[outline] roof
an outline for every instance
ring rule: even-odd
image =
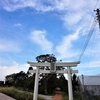
[[[81,76],[83,75],[79,76],[79,79],[82,85],[100,85],[100,76]]]

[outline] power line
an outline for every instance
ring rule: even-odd
[[[85,42],[85,37],[83,41],[83,43],[85,43],[85,44],[82,44],[81,48],[82,48],[81,50],[82,50],[82,52],[80,51],[81,53],[80,52],[79,61],[82,57],[85,51],[89,41],[92,35],[92,34],[96,25],[96,23],[95,23],[95,19],[94,22],[93,22],[90,30],[87,39],[86,39],[86,42]],[[95,4],[94,9],[96,9],[97,4],[98,4],[99,0],[97,0],[96,4]],[[93,15],[93,12],[92,11],[91,17],[89,23],[90,24]],[[88,27],[87,27],[87,30],[88,30]],[[95,25],[94,24],[95,24]],[[88,25],[89,26],[89,25]],[[82,47],[83,47],[83,48]]]
[[[85,51],[88,44],[93,33],[94,29],[96,25],[96,21],[94,20],[93,22],[90,30],[86,40],[81,53],[80,52],[79,61],[80,61]]]
[[[92,56],[91,56],[93,48],[95,38],[96,34],[93,34],[93,39],[92,43],[91,48],[89,59],[87,65],[86,72],[87,72],[90,62]]]
[[[99,1],[100,0],[98,0],[96,4],[95,5],[94,9],[95,9]]]

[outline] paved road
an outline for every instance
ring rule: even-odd
[[[42,95],[39,94],[39,97],[41,97],[45,99],[46,100],[52,100],[52,96]]]
[[[17,100],[15,99],[14,99],[2,93],[0,93],[0,100]]]
[[[0,100],[17,100],[13,98],[6,95],[2,93],[0,93]],[[45,99],[46,100],[52,100],[52,96],[42,95],[39,94],[39,97],[41,97]]]

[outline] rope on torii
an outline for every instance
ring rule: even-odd
[[[80,62],[81,61],[73,62],[58,62],[60,63],[52,62],[51,63],[45,62],[29,62],[29,61],[26,63],[30,64],[30,67],[36,67],[36,70],[29,70],[30,73],[36,73],[35,80],[34,89],[34,93],[33,100],[37,100],[38,92],[38,87],[39,77],[39,73],[53,73],[51,74],[60,73],[67,73],[68,75],[68,86],[69,96],[69,100],[73,100],[73,96],[72,85],[71,74],[74,73],[78,73],[78,70],[71,70],[70,67],[74,67],[78,65]],[[41,66],[50,66],[50,70],[42,70],[38,68]],[[56,70],[57,65],[58,66],[63,66],[68,68],[65,70]]]

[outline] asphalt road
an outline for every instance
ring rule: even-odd
[[[0,93],[0,100],[15,100],[17,99],[13,99],[13,98],[6,95],[2,93]]]

